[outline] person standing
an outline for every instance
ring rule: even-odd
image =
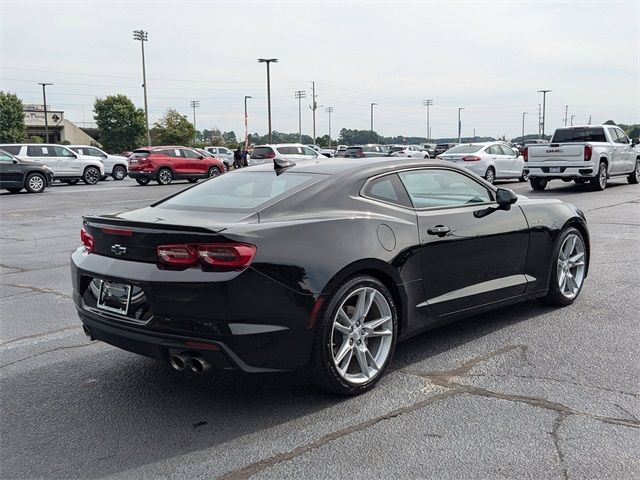
[[[242,157],[241,148],[239,145],[236,150],[234,152],[234,168],[237,169],[242,167]]]
[[[244,147],[243,147],[241,152],[242,164],[245,167],[249,166],[248,165],[248,152],[246,148]]]

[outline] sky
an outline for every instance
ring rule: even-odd
[[[370,104],[374,101],[374,129],[382,135],[426,136],[426,112],[422,100],[433,99],[430,115],[432,138],[457,136],[458,106],[461,110],[462,135],[517,137],[521,132],[524,111],[526,134],[538,132],[538,106],[543,100],[538,90],[550,88],[546,103],[546,132],[563,125],[566,104],[575,124],[600,123],[612,119],[619,123],[640,123],[640,1],[396,1],[161,1],[60,1],[0,0],[0,90],[16,93],[26,103],[42,103],[41,81],[55,84],[47,88],[47,103],[73,122],[93,122],[93,101],[111,94],[125,94],[143,108],[141,44],[133,40],[132,30],[143,29],[149,33],[145,44],[150,123],[155,122],[170,107],[192,118],[191,99],[201,102],[196,111],[197,129],[217,128],[244,136],[244,96],[248,94],[249,132],[267,133],[266,68],[256,58],[279,58],[271,68],[272,129],[282,132],[298,132],[298,102],[294,97],[295,90],[305,90],[308,97],[302,100],[302,134],[312,134],[311,82],[315,80],[317,100],[316,135],[328,134],[327,106],[332,106],[331,132],[334,139],[341,128],[370,129]]]

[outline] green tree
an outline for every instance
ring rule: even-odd
[[[23,103],[14,93],[6,93],[0,90],[0,142],[21,142],[26,136],[26,130],[24,118]]]
[[[145,116],[143,110],[135,107],[132,101],[124,95],[112,95],[103,99],[97,98],[94,105],[94,117],[101,132],[101,142],[106,150],[110,152],[121,152],[133,150],[145,142]]]
[[[181,114],[173,109],[169,109],[165,114],[154,126],[154,132],[159,143],[166,145],[187,145],[193,142],[196,131],[192,123],[188,120],[186,116]]]
[[[236,137],[235,132],[231,131],[227,132],[222,133],[222,136],[224,143],[229,144],[237,144],[238,142],[237,138]]]

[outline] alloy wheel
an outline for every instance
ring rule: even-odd
[[[158,177],[158,182],[163,185],[166,185],[172,182],[172,174],[170,170],[166,169],[163,169],[159,172]]]
[[[495,180],[495,175],[494,171],[491,167],[489,168],[488,168],[485,174],[485,178],[489,183],[493,184]]]
[[[94,167],[90,167],[85,170],[83,181],[87,184],[92,185],[97,184],[100,178],[100,173],[98,169]]]
[[[600,189],[603,190],[606,188],[607,180],[607,175],[606,166],[602,163],[599,172],[599,177],[598,182],[599,180]]]
[[[39,192],[43,190],[45,185],[44,180],[40,175],[31,175],[28,181],[28,186],[30,191],[33,192]]]
[[[220,172],[218,168],[216,167],[211,167],[208,172],[208,177],[216,177],[220,175]]]
[[[126,176],[126,172],[124,168],[122,167],[115,167],[112,173],[114,179],[117,180],[122,180]]]
[[[339,375],[348,382],[354,384],[360,384],[368,382],[377,376],[387,361],[393,344],[393,334],[394,330],[391,307],[382,293],[373,287],[363,287],[354,291],[347,296],[338,309],[333,319],[332,336],[332,351],[333,361]]]
[[[559,289],[562,295],[569,299],[574,298],[580,290],[584,279],[585,267],[585,249],[583,241],[578,234],[572,233],[565,238],[558,254],[557,269],[557,276]]]

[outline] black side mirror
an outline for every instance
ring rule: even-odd
[[[634,147],[640,143],[640,138],[633,138],[631,141],[632,146],[634,146]]]
[[[512,204],[516,202],[518,197],[512,190],[504,188],[498,188],[496,194],[496,200],[499,206],[505,210],[509,210]]]
[[[13,164],[19,164],[19,161],[16,159],[12,159]]]

